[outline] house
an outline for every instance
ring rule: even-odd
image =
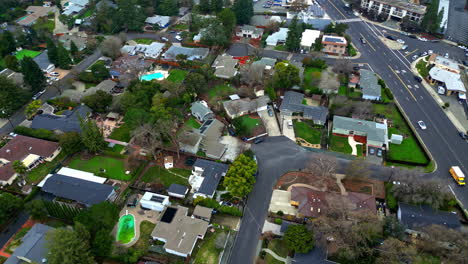
[[[368,100],[380,100],[381,98],[381,93],[382,87],[378,83],[378,79],[374,72],[364,69],[360,69],[359,71],[360,75],[359,86],[362,91],[362,98]]]
[[[0,148],[0,185],[11,185],[18,175],[14,170],[12,165],[14,161],[21,161],[29,170],[46,161],[49,162],[53,160],[60,153],[61,149],[58,143],[30,137],[19,135],[17,135]]]
[[[86,180],[74,177],[71,177],[58,174],[52,174],[45,182],[42,188],[42,191],[49,193],[57,197],[75,201],[88,207],[108,200],[112,201],[116,196],[113,186],[109,185]]]
[[[55,173],[60,175],[77,178],[83,180],[94,182],[96,183],[103,184],[107,181],[107,178],[97,176],[92,173],[79,170],[73,169],[67,167],[63,167],[58,171]],[[53,174],[49,174],[36,186],[42,188],[47,180],[49,178],[54,175]]]
[[[284,44],[286,41],[289,29],[287,28],[279,28],[279,30],[268,36],[266,40],[266,45],[269,46],[274,47],[278,45]]]
[[[168,206],[171,204],[169,200],[169,196],[148,192],[145,192],[143,196],[140,200],[140,203],[142,208],[156,211],[161,212]]]
[[[148,45],[144,44],[138,44],[133,46],[131,45],[126,45],[121,48],[121,52],[132,56],[141,54],[142,55],[147,58],[151,58],[155,59],[159,57],[165,46],[165,43],[153,42],[152,43]]]
[[[168,169],[173,168],[173,163],[174,161],[173,156],[167,156],[165,157],[164,158],[164,165],[165,169]]]
[[[300,214],[304,217],[317,217],[321,215],[325,214],[328,207],[329,206],[326,200],[326,193],[321,191],[316,191],[306,187],[293,187],[291,190],[290,204],[298,209],[296,214]]]
[[[57,7],[36,6],[30,6],[24,11],[28,14],[16,20],[16,23],[22,26],[31,26],[36,23],[36,22],[39,18],[48,16],[50,14],[48,13],[53,13],[57,11]]]
[[[89,4],[89,0],[69,0],[63,7],[63,13],[61,14],[68,16],[74,16],[78,15],[84,11],[88,6]]]
[[[47,54],[47,50],[46,50],[42,52],[42,53],[32,59],[36,62],[43,72],[48,73],[52,72],[55,68],[55,65],[49,61],[48,55]]]
[[[209,119],[202,124],[198,131],[202,136],[202,140],[200,143],[200,149],[205,152],[206,156],[213,159],[221,159],[227,149],[226,145],[219,142],[223,132],[225,125],[217,119]]]
[[[215,117],[213,113],[205,101],[195,101],[197,102],[193,102],[190,109],[191,110],[191,114],[201,122],[204,122]]]
[[[360,79],[359,75],[353,74],[352,73],[349,79],[348,86],[348,87],[352,88],[356,88],[359,83]]]
[[[210,222],[213,210],[212,208],[205,207],[198,205],[197,205],[194,210],[192,216],[192,218],[195,218],[203,220],[208,222],[208,223]]]
[[[162,16],[156,15],[151,17],[146,18],[145,23],[152,26],[156,25],[160,28],[167,28],[170,22],[170,17],[168,16]]]
[[[292,116],[295,114],[302,114],[302,118],[305,119],[311,120],[317,125],[325,125],[328,117],[328,108],[321,106],[312,106],[301,104],[304,98],[304,94],[292,91],[287,91],[285,94],[282,102],[280,108],[281,115],[286,116]]]
[[[3,76],[8,79],[12,81],[17,85],[19,86],[23,86],[24,84],[24,75],[21,73],[16,72],[11,70],[7,68],[4,69],[0,71],[0,76]]]
[[[446,90],[446,95],[449,96],[453,94],[458,95],[460,99],[466,98],[466,89],[461,79],[460,75],[454,72],[434,66],[429,70],[428,81],[430,84],[434,84],[443,85]]]
[[[205,58],[209,53],[209,49],[207,48],[189,48],[178,46],[172,46],[163,54],[163,58],[167,60],[171,60],[175,61],[178,54],[179,55],[183,55],[187,56],[187,60],[201,60]]]
[[[58,133],[75,132],[81,132],[80,119],[86,120],[88,116],[93,111],[85,105],[81,105],[72,110],[67,110],[63,112],[63,115],[45,114],[40,114],[35,116],[31,124],[31,128],[36,129],[45,129],[54,131]]]
[[[40,223],[35,223],[31,228],[21,239],[21,243],[14,251],[12,255],[8,257],[4,264],[11,264],[34,263],[45,263],[47,259],[49,251],[47,245],[48,242],[46,238],[46,235],[54,230],[54,228]]]
[[[268,96],[263,96],[253,99],[248,98],[226,101],[223,102],[223,106],[229,118],[233,119],[237,117],[256,112],[260,111],[267,110],[268,104],[270,100]]]
[[[171,184],[167,190],[169,196],[182,199],[185,198],[185,197],[188,192],[188,187],[187,187],[183,185],[177,184],[173,183],[175,184]]]
[[[310,51],[314,45],[316,41],[320,36],[321,32],[318,30],[316,30],[306,29],[302,34],[300,46],[301,50],[306,53]]]
[[[331,35],[323,35],[322,39],[322,43],[323,47],[322,51],[327,54],[334,55],[343,56],[346,52],[347,42],[345,38],[343,37]]]
[[[152,239],[164,242],[164,248],[167,253],[173,254],[182,257],[186,257],[190,256],[195,246],[198,239],[203,239],[207,230],[209,223],[203,220],[192,218],[188,216],[188,208],[180,206],[175,207],[168,207],[151,233]]]
[[[183,131],[184,134],[179,138],[179,147],[180,151],[195,154],[197,154],[198,150],[199,150],[201,141],[202,141],[203,137],[199,132],[200,131],[196,130],[194,131]]]
[[[58,39],[59,42],[63,43],[64,47],[68,50],[70,50],[72,41],[75,44],[79,51],[81,51],[85,49],[87,44],[87,40],[88,38],[87,33],[79,31],[81,32],[71,33],[67,33],[59,36]]]
[[[399,206],[397,214],[398,220],[405,226],[408,233],[416,233],[420,232],[422,228],[432,225],[439,225],[443,226],[447,228],[456,229],[460,228],[461,226],[458,215],[456,213],[441,211],[437,211],[433,209],[427,205],[415,206],[403,203],[399,203]]]
[[[236,36],[238,37],[256,39],[261,39],[262,36],[264,31],[262,28],[258,28],[254,26],[250,25],[245,25],[238,27],[236,30]]]
[[[319,30],[324,30],[326,26],[330,24],[332,20],[328,14],[322,9],[320,5],[316,4],[312,4],[305,9],[298,12],[288,11],[286,15],[287,15],[287,20],[290,21],[296,16],[297,16],[299,22],[302,22],[311,25],[315,28]]]
[[[195,198],[200,196],[205,197],[213,198],[215,192],[222,177],[226,175],[229,166],[226,164],[216,162],[202,159],[197,159],[193,166],[192,174],[189,178],[189,182],[192,187],[193,197]]]
[[[236,67],[239,61],[235,59],[231,56],[225,55],[218,55],[218,56],[213,63],[212,66],[215,70],[214,75],[219,78],[226,79],[230,79],[237,75],[238,72]]]
[[[276,64],[276,59],[273,58],[263,57],[261,59],[252,63],[252,67],[254,65],[261,65],[264,69],[264,73],[270,75],[272,75]]]
[[[388,145],[388,133],[386,121],[383,124],[370,121],[363,120],[339,116],[334,115],[333,120],[333,127],[332,132],[334,135],[345,136],[350,136],[359,137],[366,142],[368,148],[370,146],[377,148],[381,148]]]

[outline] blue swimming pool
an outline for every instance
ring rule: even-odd
[[[154,79],[162,79],[164,78],[164,74],[160,72],[157,72],[155,73],[142,75],[140,79],[144,81],[150,81]]]

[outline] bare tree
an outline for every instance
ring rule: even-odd
[[[265,33],[271,33],[276,32],[278,31],[280,27],[280,23],[275,21],[271,21],[266,25],[265,26]]]
[[[173,115],[171,119],[159,119],[155,126],[155,130],[159,132],[161,136],[162,136],[170,141],[172,145],[176,148],[178,158],[180,158],[180,152],[179,137],[177,131],[179,120],[178,116],[174,115]],[[185,133],[181,133],[179,134],[183,134]]]
[[[295,12],[298,12],[307,9],[308,5],[306,0],[295,0],[290,4],[290,8],[289,9]]]
[[[245,65],[241,68],[240,72],[241,82],[249,86],[250,87],[254,86],[254,85],[262,82],[264,69],[262,65],[256,64],[248,64],[250,65]]]
[[[373,115],[372,107],[372,103],[368,101],[357,101],[352,103],[351,114],[353,117],[361,119],[371,119]]]
[[[414,259],[418,254],[416,248],[412,245],[404,242],[395,238],[389,237],[391,238],[386,239],[383,243],[379,248],[379,256],[376,260],[376,264],[383,264],[404,263],[412,263]]]
[[[151,152],[154,158],[155,158],[163,144],[163,139],[159,131],[153,126],[149,124],[143,124],[135,129],[132,133],[132,138],[130,142],[131,144],[139,146]]]
[[[370,164],[364,160],[360,159],[355,159],[353,160],[347,164],[345,173],[348,178],[367,178],[369,177],[371,173],[370,168]]]
[[[109,37],[101,43],[100,48],[101,51],[104,55],[114,59],[118,58],[121,54],[120,50],[122,46],[122,42],[123,43],[121,39],[117,37]]]
[[[468,247],[468,233],[464,230],[457,230],[451,229],[438,225],[432,225],[423,229],[424,234],[421,238],[421,242],[416,244],[419,250],[429,255],[438,257],[441,259],[441,263],[465,263],[468,258],[468,253],[466,250]]]
[[[332,178],[334,178],[335,173],[338,166],[338,163],[336,158],[331,156],[322,154],[317,154],[319,155],[314,155],[310,160],[306,166],[306,170],[311,173],[317,176],[319,176],[320,180],[319,184],[320,184],[327,179]]]
[[[341,74],[345,74],[347,75],[353,72],[353,66],[352,62],[348,59],[337,59],[333,67],[333,72]]]

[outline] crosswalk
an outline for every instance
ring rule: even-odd
[[[334,22],[339,23],[343,23],[356,22],[360,22],[363,20],[360,18],[350,18],[352,19],[347,19],[337,20]]]

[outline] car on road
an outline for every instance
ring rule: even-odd
[[[460,137],[465,140],[467,140],[468,139],[468,135],[467,135],[463,132],[459,132]]]
[[[382,157],[383,152],[382,149],[378,148],[380,149],[377,149],[377,155],[378,157]]]
[[[403,45],[401,49],[404,50],[406,50],[408,47],[408,45]]]
[[[161,37],[161,40],[166,42],[170,40],[166,37]]]
[[[176,35],[175,38],[176,40],[181,41],[182,41],[182,37],[178,35]]]
[[[428,53],[427,52],[423,52],[419,54],[421,55],[419,56],[423,57],[428,55]]]
[[[414,76],[414,78],[417,82],[421,83],[423,80],[422,78],[418,76]]]
[[[449,57],[449,53],[445,53],[444,56],[447,60]]]
[[[419,126],[422,130],[426,130],[427,128],[426,123],[425,125],[424,121],[421,120],[417,122]]]
[[[271,117],[273,117],[274,113],[273,115],[273,111],[269,106],[268,108],[268,115]]]
[[[405,44],[405,41],[401,39],[399,39],[396,40],[398,43]]]
[[[258,144],[263,142],[264,140],[264,138],[262,137],[258,137],[260,138],[256,138],[254,141],[254,144]]]
[[[51,72],[50,75],[53,76],[59,76],[61,75],[57,72]]]
[[[359,71],[360,69],[360,67],[358,66],[354,66],[353,69],[355,71]]]
[[[394,40],[395,42],[396,38],[390,35],[387,35],[386,38],[390,40]]]
[[[33,96],[32,99],[35,100],[36,100],[43,95],[46,91],[45,89],[41,91],[40,91]]]
[[[433,54],[433,50],[429,50],[427,51],[428,55],[429,55]]]
[[[365,39],[362,37],[361,36],[360,41],[363,43],[361,44],[366,44],[367,43]]]
[[[373,148],[369,148],[369,153],[370,155],[374,155],[375,153],[375,149]]]

